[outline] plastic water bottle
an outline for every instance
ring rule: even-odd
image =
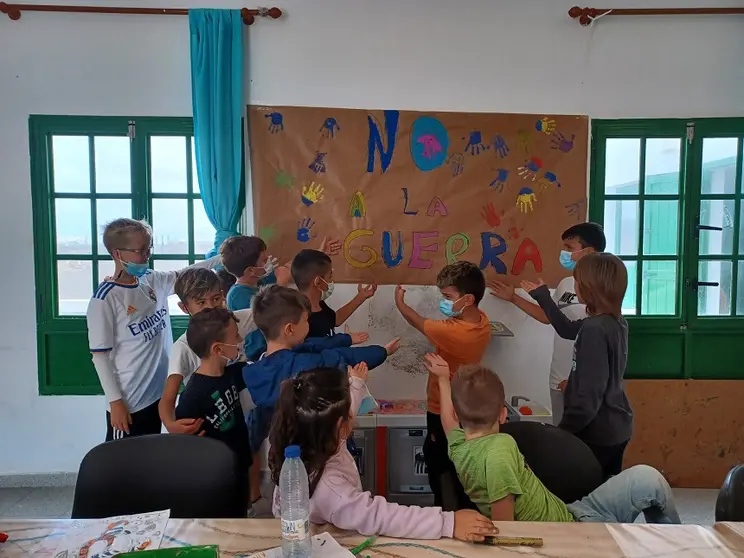
[[[312,541],[309,528],[309,484],[306,469],[300,457],[300,446],[293,445],[285,448],[285,459],[280,474],[280,504],[282,535],[282,549],[284,558],[310,558],[312,554]]]

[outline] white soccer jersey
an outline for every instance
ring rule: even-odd
[[[173,344],[167,298],[172,293],[177,275],[175,271],[166,272],[150,270],[133,285],[124,285],[109,281],[101,282],[90,301],[87,312],[89,344],[91,352],[110,352],[116,380],[128,409],[132,414],[151,405],[161,397],[168,369],[168,358]]]

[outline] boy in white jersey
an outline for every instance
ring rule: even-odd
[[[190,347],[185,333],[174,342],[169,361],[168,375],[159,405],[160,418],[169,433],[194,434],[201,430],[203,420],[189,418],[176,420],[175,415],[176,401],[182,381],[185,385],[200,365],[200,359]],[[190,317],[206,309],[225,307],[225,292],[218,274],[208,269],[198,268],[189,268],[181,273],[175,283],[175,293],[180,298],[179,307]],[[234,311],[239,334],[245,343],[241,343],[238,360],[244,360],[248,349],[248,356],[256,358],[266,350],[266,344],[262,334],[258,331],[252,316],[252,309]],[[248,393],[245,389],[239,394],[245,415],[254,407]],[[260,345],[257,349],[254,345]]]
[[[560,253],[560,264],[569,271],[573,271],[578,261],[587,254],[595,252],[604,252],[606,245],[606,239],[602,227],[598,224],[587,222],[570,227],[562,234],[563,248]],[[572,366],[574,340],[563,339],[556,333],[554,337],[553,353],[550,371],[550,391],[553,420],[556,426],[560,423],[563,413],[563,394]],[[560,281],[553,294],[553,299],[561,310],[570,320],[575,321],[586,318],[586,307],[577,300],[573,275],[569,276]],[[490,281],[489,286],[492,295],[510,302],[535,319],[545,324],[549,322],[543,310],[535,303],[515,294],[514,286],[498,281]]]
[[[87,314],[89,343],[94,365],[110,408],[107,412],[107,441],[130,436],[159,433],[162,429],[157,407],[166,378],[172,339],[167,297],[171,295],[179,272],[174,271],[164,272],[149,269],[148,264],[152,246],[152,230],[146,222],[122,217],[106,225],[103,232],[103,243],[116,264],[114,274],[99,285],[89,303]],[[201,267],[212,267],[219,264],[219,256],[196,264]]]

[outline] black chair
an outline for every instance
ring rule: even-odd
[[[603,483],[603,474],[601,466],[592,452],[583,442],[570,433],[550,425],[527,421],[507,422],[499,430],[514,437],[520,452],[524,455],[526,463],[549,491],[568,504],[585,497]]]
[[[212,439],[188,435],[160,434],[122,439],[105,443],[94,448],[83,458],[79,471],[75,490],[72,519],[102,518],[119,515],[141,513],[170,509],[172,518],[222,518],[245,517],[248,503],[247,483],[248,471],[237,474],[237,460],[231,449],[222,442]]]
[[[719,492],[717,497],[715,509],[715,521],[741,522],[744,521],[744,465],[740,465],[735,466],[729,471]]]

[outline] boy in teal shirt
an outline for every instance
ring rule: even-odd
[[[585,522],[631,523],[643,512],[647,523],[680,523],[670,487],[662,475],[652,467],[644,465],[634,466],[611,478],[586,497],[567,506],[546,488],[527,465],[513,438],[507,434],[499,433],[499,426],[505,422],[507,414],[503,384],[496,374],[481,365],[462,366],[451,384],[449,366],[439,355],[429,354],[426,358],[426,368],[439,380],[442,424],[447,435],[450,457],[466,492],[482,513],[494,521]]]

